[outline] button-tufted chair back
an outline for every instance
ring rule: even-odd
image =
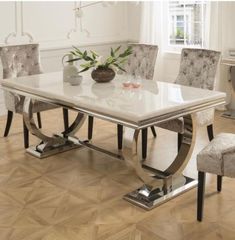
[[[154,69],[158,51],[158,46],[154,45],[140,44],[130,44],[127,46],[132,46],[133,52],[133,53],[129,58],[124,68],[127,72],[128,73],[135,76],[139,76],[143,78],[152,80],[154,75]]]
[[[215,85],[215,77],[218,64],[220,57],[220,52],[210,50],[202,49],[195,49],[185,48],[182,49],[181,58],[180,69],[175,83],[183,85],[206,89],[213,90]]]
[[[39,60],[39,45],[37,44],[21,44],[23,45],[18,45],[0,46],[0,58],[2,63],[3,71],[3,78],[9,78],[30,75],[42,73]]]
[[[40,63],[39,48],[39,44],[21,44],[19,45],[10,45],[0,46],[0,59],[2,64],[3,72],[3,79],[23,76],[38,74],[42,73]],[[8,111],[19,113],[23,113],[22,112],[24,97],[18,95],[4,90],[5,105]],[[34,111],[36,112],[44,110],[51,109],[52,107],[51,105],[37,102],[34,107]]]

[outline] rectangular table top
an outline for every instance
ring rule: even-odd
[[[224,103],[225,93],[207,90],[185,86],[163,82],[159,82],[148,80],[142,80],[142,87],[135,89],[130,89],[124,88],[122,84],[128,77],[124,75],[116,75],[114,80],[108,83],[97,83],[92,80],[89,73],[84,73],[82,83],[78,86],[72,86],[68,83],[63,82],[63,72],[54,72],[48,73],[1,80],[2,88],[25,95],[29,95],[33,98],[53,102],[92,114],[103,116],[108,116],[112,118],[122,120],[137,126],[141,126],[148,121],[156,122],[158,117],[180,114],[185,115],[187,110],[199,111],[201,106],[212,107]]]

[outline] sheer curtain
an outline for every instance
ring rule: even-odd
[[[231,36],[230,31],[234,32],[232,23],[234,19],[235,2],[212,1],[208,3],[206,14],[205,33],[205,47],[211,49],[221,51],[222,56],[226,55],[229,48],[235,48],[235,42],[234,46],[230,46],[229,40],[234,40],[234,36]],[[230,99],[235,99],[235,96],[231,97],[232,93],[234,95],[228,82],[229,76],[228,66],[220,65],[217,72],[216,79],[216,90],[227,92],[227,98],[226,103],[230,102]]]
[[[207,3],[205,21],[205,30],[204,28],[205,36],[205,47],[208,48],[221,51],[221,30],[222,32],[221,25],[220,12],[221,8],[220,7],[220,3],[217,1],[213,2],[209,2]]]
[[[156,62],[154,76],[154,80],[160,80],[162,75],[162,59],[163,55],[162,48],[162,40],[163,42],[162,29],[163,25],[162,22],[163,6],[163,2],[161,1],[147,1],[145,2],[141,2],[141,17],[140,34],[139,39],[140,43],[153,44],[158,45],[159,50]]]

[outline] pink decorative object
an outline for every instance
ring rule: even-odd
[[[139,83],[133,83],[129,82],[126,82],[122,83],[124,88],[138,88],[142,85]]]
[[[138,88],[142,85],[139,83],[133,83],[131,84],[133,88]]]
[[[127,88],[131,87],[131,83],[129,82],[124,82],[123,85],[126,89]]]

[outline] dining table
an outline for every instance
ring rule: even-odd
[[[96,83],[91,77],[89,72],[82,74],[83,79],[80,85],[72,86],[67,82],[63,82],[63,72],[53,72],[1,80],[1,87],[4,91],[8,91],[12,94],[20,95],[24,97],[23,113],[24,120],[27,127],[32,134],[36,136],[39,140],[37,145],[29,147],[26,152],[38,158],[43,158],[66,151],[77,148],[78,150],[85,147],[100,152],[118,160],[125,161],[127,167],[133,170],[138,177],[142,181],[142,186],[124,195],[124,199],[145,209],[149,210],[181,194],[197,185],[197,180],[183,175],[183,171],[191,157],[194,146],[197,126],[194,115],[197,112],[213,108],[219,105],[225,104],[225,93],[196,88],[164,82],[152,80],[139,79],[140,83],[140,87],[136,88],[130,87],[124,87],[123,83],[125,83],[128,79],[127,75],[116,75],[114,79],[107,83]],[[160,170],[155,167],[149,165],[140,158],[138,143],[138,138],[141,130],[182,116],[184,123],[184,132],[181,146],[176,156],[165,170]],[[87,116],[91,116],[133,129],[133,135],[131,140],[131,144],[126,144],[121,151],[112,152],[105,148],[105,146],[99,147],[88,140],[79,138],[79,130],[85,122]],[[76,112],[76,118],[66,130],[50,135],[37,127],[32,110],[35,100],[53,104]]]

